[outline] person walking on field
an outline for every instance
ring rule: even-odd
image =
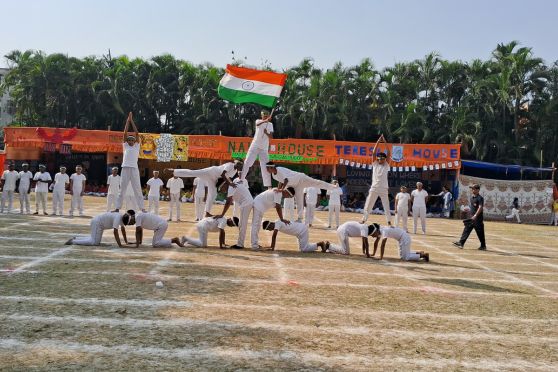
[[[130,186],[136,199],[136,206],[143,211],[145,210],[139,171],[138,164],[140,149],[139,133],[130,111],[125,126],[123,138],[123,159],[121,169],[121,186],[119,195],[117,200],[115,212],[118,212],[122,205],[128,189]],[[131,123],[133,130],[133,135],[129,135],[128,131]]]
[[[341,197],[343,194],[342,188],[338,186],[338,181],[333,179],[332,184],[337,187],[333,189],[327,191],[328,203],[328,228],[331,228],[332,224],[333,217],[335,217],[336,224],[336,228],[340,227],[339,226],[339,222],[341,203]]]
[[[204,181],[198,177],[196,177],[193,182],[193,190],[192,195],[194,199],[195,211],[196,221],[200,221],[204,217],[204,213],[205,205],[207,199],[208,193],[208,187]]]
[[[511,213],[512,214],[505,216],[506,220],[511,220],[515,217],[518,223],[520,224],[522,223],[520,218],[519,211],[520,211],[519,202],[517,197],[515,197],[512,204],[511,209]]]
[[[29,195],[31,188],[31,182],[33,179],[33,174],[29,170],[29,165],[25,162],[22,166],[22,171],[19,172],[19,184],[18,189],[20,204],[20,214],[23,214],[25,209],[27,214],[30,214],[30,208]]]
[[[111,171],[112,173],[108,176],[107,181],[108,190],[107,195],[107,212],[111,211],[114,208],[116,208],[116,203],[118,196],[120,193],[121,182],[121,178],[118,174],[118,167],[113,167]]]
[[[148,211],[157,215],[159,214],[159,204],[161,193],[161,189],[164,185],[163,181],[159,177],[159,171],[155,170],[153,172],[153,177],[147,181],[148,195]]]
[[[373,161],[372,168],[372,184],[365,202],[364,213],[361,223],[366,223],[368,217],[375,205],[377,198],[380,197],[388,226],[391,225],[391,217],[389,199],[389,190],[388,177],[390,166],[386,159],[387,155],[384,152],[376,153],[379,143],[386,143],[384,136],[382,134],[374,146],[372,156]]]
[[[75,169],[76,171],[70,178],[70,192],[72,196],[71,201],[71,206],[69,215],[72,216],[75,209],[79,210],[79,216],[83,216],[83,197],[85,190],[86,178],[84,174],[82,174],[82,167],[78,165]]]
[[[414,234],[418,233],[417,232],[417,226],[418,218],[420,218],[422,230],[423,235],[426,234],[426,204],[429,196],[427,191],[423,189],[423,184],[420,182],[416,182],[416,189],[412,191],[411,196],[412,211],[413,215],[414,229]]]
[[[181,207],[181,200],[180,202],[181,190],[185,187],[182,179],[176,176],[172,176],[174,177],[169,178],[167,182],[166,186],[169,191],[170,195],[169,212],[169,216],[168,221],[172,221],[173,217],[173,209],[176,209],[177,222],[181,221],[180,217]]]
[[[64,202],[66,190],[70,183],[70,179],[66,171],[66,166],[60,166],[60,172],[56,174],[54,178],[52,199],[53,209],[53,215],[64,215]]]
[[[14,170],[14,164],[10,163],[7,170],[4,171],[1,177],[0,184],[0,188],[2,189],[1,204],[1,209],[0,213],[3,213],[6,201],[8,202],[7,214],[12,212],[14,194],[16,187],[16,183],[19,178],[19,173]]]
[[[273,133],[274,131],[270,113],[266,110],[261,110],[261,119],[256,120],[255,125],[256,125],[254,137],[248,150],[246,158],[244,162],[244,167],[241,174],[240,179],[245,180],[246,176],[249,172],[256,159],[259,158],[260,166],[264,187],[271,188],[271,176],[266,170],[266,165],[269,160],[268,150],[269,148],[269,142],[273,137]]]
[[[400,188],[400,192],[396,195],[395,202],[395,226],[399,227],[401,221],[402,228],[408,233],[408,217],[411,203],[410,200],[411,197],[407,191],[407,187],[403,185]]]
[[[307,226],[312,227],[313,219],[314,221],[314,216],[318,199],[318,195],[320,195],[321,191],[319,188],[313,187],[308,187],[304,189],[304,198],[305,218],[305,222]]]
[[[464,220],[463,219],[464,227],[460,240],[452,243],[458,248],[463,249],[464,245],[472,231],[475,230],[481,245],[478,249],[481,250],[487,250],[486,245],[483,219],[484,199],[480,194],[480,185],[477,184],[470,186],[472,191],[472,195],[470,199],[470,206],[469,206],[472,217]]]
[[[39,215],[39,206],[42,205],[43,213],[45,215],[49,215],[46,211],[47,198],[48,194],[48,187],[52,179],[48,171],[47,173],[45,165],[39,164],[39,171],[35,173],[33,180],[36,181],[35,188],[36,211],[34,215]]]

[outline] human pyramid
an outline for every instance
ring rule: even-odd
[[[250,249],[257,251],[264,249],[259,243],[259,229],[273,231],[270,249],[275,250],[278,232],[298,237],[300,252],[312,252],[320,250],[325,253],[350,254],[349,237],[361,237],[363,254],[374,259],[381,240],[379,260],[383,259],[387,239],[392,238],[398,242],[400,258],[407,261],[429,261],[429,254],[422,251],[417,252],[411,251],[411,238],[406,230],[392,226],[389,208],[385,212],[387,226],[381,226],[377,223],[365,224],[378,196],[384,205],[388,205],[388,165],[385,153],[376,153],[377,144],[385,141],[383,135],[377,140],[373,153],[373,181],[366,201],[364,217],[361,221],[349,221],[339,225],[339,204],[335,201],[342,193],[336,179],[329,183],[277,165],[270,161],[268,155],[269,141],[273,136],[272,115],[263,109],[260,119],[255,121],[255,134],[248,151],[245,161],[233,160],[220,165],[196,170],[167,168],[164,173],[173,173],[168,183],[171,195],[171,220],[173,201],[178,201],[183,183],[181,178],[196,178],[197,188],[205,191],[202,195],[205,202],[203,214],[196,210],[198,237],[164,238],[169,222],[157,214],[145,211],[141,189],[138,162],[140,147],[138,132],[130,112],[124,129],[123,158],[118,197],[109,194],[109,203],[115,205],[115,209],[92,218],[90,236],[72,238],[65,244],[88,245],[99,245],[104,230],[113,229],[115,240],[120,247],[127,245],[138,247],[142,244],[144,228],[153,231],[152,247],[186,246],[207,247],[209,232],[219,232],[219,248],[244,249],[250,214],[252,214]],[[320,189],[327,190],[332,205],[329,222],[331,226],[332,214],[336,216],[338,245],[327,241],[309,242],[309,231],[313,217],[315,203],[307,202],[312,195],[319,193]],[[255,161],[259,157],[263,183],[267,190],[254,197],[250,193],[246,177]],[[296,221],[285,219],[282,206],[282,199],[295,201],[298,208],[298,217]],[[237,227],[239,231],[237,243],[229,247],[224,240],[226,227]],[[218,191],[225,192],[227,196],[222,212],[215,214],[211,213]],[[133,195],[139,212],[130,209],[123,214],[119,212],[127,195]],[[130,225],[136,225],[136,242],[128,241],[124,228]],[[275,207],[278,218],[274,221],[263,220],[264,213]],[[226,214],[232,203],[240,216],[228,218]],[[149,188],[158,190],[164,184],[160,181],[151,183]],[[369,237],[375,238],[373,253],[369,252]],[[114,169],[111,177],[118,183],[118,169]],[[271,181],[273,177],[279,185],[273,189]],[[302,222],[304,208],[306,212],[306,224]],[[180,208],[178,203],[177,214],[180,221]],[[131,124],[134,132],[128,133]],[[119,228],[124,239],[120,239]]]

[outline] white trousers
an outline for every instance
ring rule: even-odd
[[[91,222],[91,227],[90,225],[91,232],[90,236],[83,236],[74,238],[72,241],[73,244],[78,245],[97,246],[101,244],[102,236],[104,231],[101,226],[99,222],[94,218]]]
[[[259,156],[260,167],[264,187],[271,187],[271,176],[266,167],[267,162],[269,162],[269,158],[267,149],[259,149],[250,147],[248,151],[246,159],[244,160],[243,169],[240,178],[244,180],[250,169],[254,163]]]
[[[106,211],[109,212],[115,209],[116,209],[116,204],[118,196],[118,194],[108,194],[107,197],[107,207]]]
[[[21,188],[19,190],[20,209],[20,213],[23,213],[25,208],[27,213],[30,213],[30,205],[28,189],[25,190]]]
[[[58,214],[63,215],[64,213],[64,204],[65,190],[58,190],[54,189],[52,195],[53,214]]]
[[[239,222],[239,234],[238,238],[237,245],[244,248],[244,244],[248,225],[248,219],[253,206],[251,202],[250,204],[247,205],[242,207],[237,207],[240,211]]]
[[[512,208],[511,214],[505,217],[507,219],[513,219],[515,217],[518,223],[522,223],[521,222],[519,214],[519,210],[515,208]]]
[[[204,212],[211,213],[211,209],[215,201],[217,194],[216,184],[218,179],[216,179],[208,173],[207,169],[189,170],[191,169],[175,169],[173,174],[179,177],[194,177],[192,178],[198,177],[204,181],[208,189],[207,194],[206,203],[205,207]]]
[[[319,248],[318,247],[316,243],[309,243],[308,229],[300,236],[298,236],[299,248],[300,252],[311,252],[315,251]]]
[[[416,235],[417,229],[417,221],[419,217],[421,221],[422,232],[425,234],[426,232],[426,206],[413,206],[412,208],[414,227],[414,232]]]
[[[200,220],[204,218],[205,202],[203,201],[204,197],[202,196],[196,196],[195,198],[194,196],[195,211],[195,215],[197,220]]]
[[[259,242],[259,233],[263,219],[264,213],[266,213],[255,208],[253,208],[252,222],[251,233],[251,247],[254,248],[258,248]]]
[[[148,198],[148,211],[157,215],[159,215],[159,197],[149,195]]]
[[[321,189],[330,190],[334,189],[334,185],[321,180],[315,179],[303,174],[299,182],[294,186],[295,192],[295,198],[298,211],[298,219],[302,220],[303,216],[304,194],[304,189],[308,187],[316,187]],[[289,187],[289,184],[286,186]]]
[[[71,215],[73,215],[74,210],[78,210],[80,215],[83,215],[83,197],[79,194],[81,193],[73,193],[71,199],[71,205],[69,213]]]
[[[117,201],[117,209],[122,209],[123,200],[127,193],[127,189],[129,186],[132,188],[136,201],[137,208],[144,209],[144,202],[141,185],[140,178],[139,169],[130,167],[122,167],[121,172],[121,187],[119,195]]]
[[[172,244],[171,239],[165,239],[164,236],[168,228],[168,223],[165,221],[164,223],[160,225],[154,230],[152,242],[152,246],[154,247],[158,247],[167,248],[172,246]]]
[[[557,226],[558,226],[558,212],[555,212],[554,215],[554,225]]]
[[[408,261],[419,261],[420,257],[420,254],[415,252],[411,251],[411,240],[410,236],[406,235],[405,237],[405,234],[399,242],[398,240],[400,258],[403,260]]]
[[[310,225],[313,223],[316,207],[315,203],[309,204],[307,203],[306,207],[305,208],[305,221],[306,225]]]
[[[328,226],[332,226],[332,221],[335,216],[336,228],[339,226],[340,208],[340,205],[331,205],[330,203],[328,211]]]
[[[367,221],[368,217],[374,206],[378,197],[380,197],[384,211],[387,223],[389,224],[391,219],[390,207],[388,194],[388,190],[382,190],[370,188],[369,192],[365,203],[363,221]]]
[[[198,239],[193,238],[185,236],[184,237],[185,241],[191,245],[198,247],[207,247],[208,235],[208,231],[204,229],[200,226],[197,226],[198,234]]]
[[[285,219],[289,220],[293,220],[295,217],[295,199],[293,198],[285,198],[284,200],[283,211],[283,215]]]
[[[398,227],[401,221],[402,227],[406,232],[408,229],[408,206],[403,207],[399,206],[398,206],[396,215],[395,216],[395,226]]]
[[[177,220],[180,220],[180,212],[181,208],[180,197],[180,192],[174,194],[170,193],[169,214],[169,219],[172,220],[173,216],[173,211],[175,208],[176,212]]]
[[[4,212],[5,202],[8,201],[8,207],[7,211],[9,214],[12,210],[13,204],[14,190],[4,190],[2,191],[1,204],[1,212]]]
[[[337,235],[339,243],[339,245],[335,244],[330,244],[329,251],[329,252],[334,253],[347,255],[350,254],[349,239],[349,237],[345,229],[341,228],[337,228]]]
[[[35,192],[36,210],[37,213],[39,210],[39,206],[42,205],[43,212],[46,213],[46,208],[48,192]]]

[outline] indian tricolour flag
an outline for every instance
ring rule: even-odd
[[[256,103],[268,107],[274,107],[286,81],[287,75],[285,74],[259,70],[229,65],[227,65],[225,74],[219,83],[218,92],[220,97],[233,103]]]

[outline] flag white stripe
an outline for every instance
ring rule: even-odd
[[[238,78],[227,73],[223,77],[220,82],[220,85],[226,88],[239,91],[270,96],[280,97],[281,92],[283,87],[279,85],[266,83],[259,81]]]

